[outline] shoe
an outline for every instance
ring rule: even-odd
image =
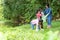
[[[40,29],[36,29],[37,33],[39,30]]]

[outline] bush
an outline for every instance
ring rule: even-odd
[[[42,5],[34,3],[37,1],[33,0],[32,1],[24,0],[26,1],[22,0],[17,1],[19,0],[10,0],[12,1],[8,0],[4,0],[4,9],[3,13],[4,17],[5,18],[9,20],[12,20],[13,23],[15,23],[19,24],[20,22],[20,24],[29,23],[32,18],[35,18],[35,14],[37,9]]]
[[[53,16],[55,17],[57,15],[57,10],[60,8],[60,4],[59,1],[53,0],[52,2],[51,0],[48,1],[46,0],[44,2],[43,0],[20,0],[18,1],[18,0],[4,0],[4,11],[3,11],[3,14],[5,19],[5,18],[12,21],[12,22],[15,23],[19,25],[19,24],[29,23],[31,20],[34,19],[36,15],[36,12],[39,7],[42,7],[44,9],[44,5],[45,5],[46,1],[50,3],[53,11]],[[56,5],[55,4],[56,4]],[[58,5],[58,6],[57,6]],[[57,7],[57,8],[56,8]]]

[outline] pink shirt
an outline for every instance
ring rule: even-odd
[[[40,10],[36,15],[39,20],[41,19],[39,18],[43,15],[40,13]]]
[[[33,24],[38,24],[39,20],[38,22],[38,19],[35,19],[30,22]]]

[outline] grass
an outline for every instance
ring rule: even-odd
[[[31,30],[31,28],[30,24],[26,24],[21,26],[13,27],[8,26],[6,25],[2,25],[1,23],[0,30],[0,40],[4,40],[2,39],[6,40],[59,40],[60,38],[60,33],[59,35],[60,31],[60,21],[53,21],[52,24],[52,28],[50,29],[45,28],[48,27],[46,25],[48,24],[44,23],[44,31],[41,30],[37,32],[35,30]],[[2,38],[1,37],[2,35]]]
[[[46,25],[48,24],[44,23],[44,31],[40,30],[41,31],[36,32],[36,30],[31,30],[31,28],[30,24],[26,24],[21,26],[13,27],[5,25],[0,23],[0,40],[60,40],[60,21],[53,21],[52,24],[52,28],[50,29],[45,28],[48,27]],[[1,16],[3,16],[2,13],[3,8],[4,7],[0,6],[0,21],[4,21],[5,19]],[[1,1],[2,0],[0,0],[0,1]]]

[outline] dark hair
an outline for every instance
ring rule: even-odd
[[[39,9],[42,9],[42,7],[39,7]]]
[[[45,5],[48,6],[49,9],[49,4],[48,3]]]
[[[39,10],[40,12],[42,8],[40,7],[37,11],[36,14]]]

